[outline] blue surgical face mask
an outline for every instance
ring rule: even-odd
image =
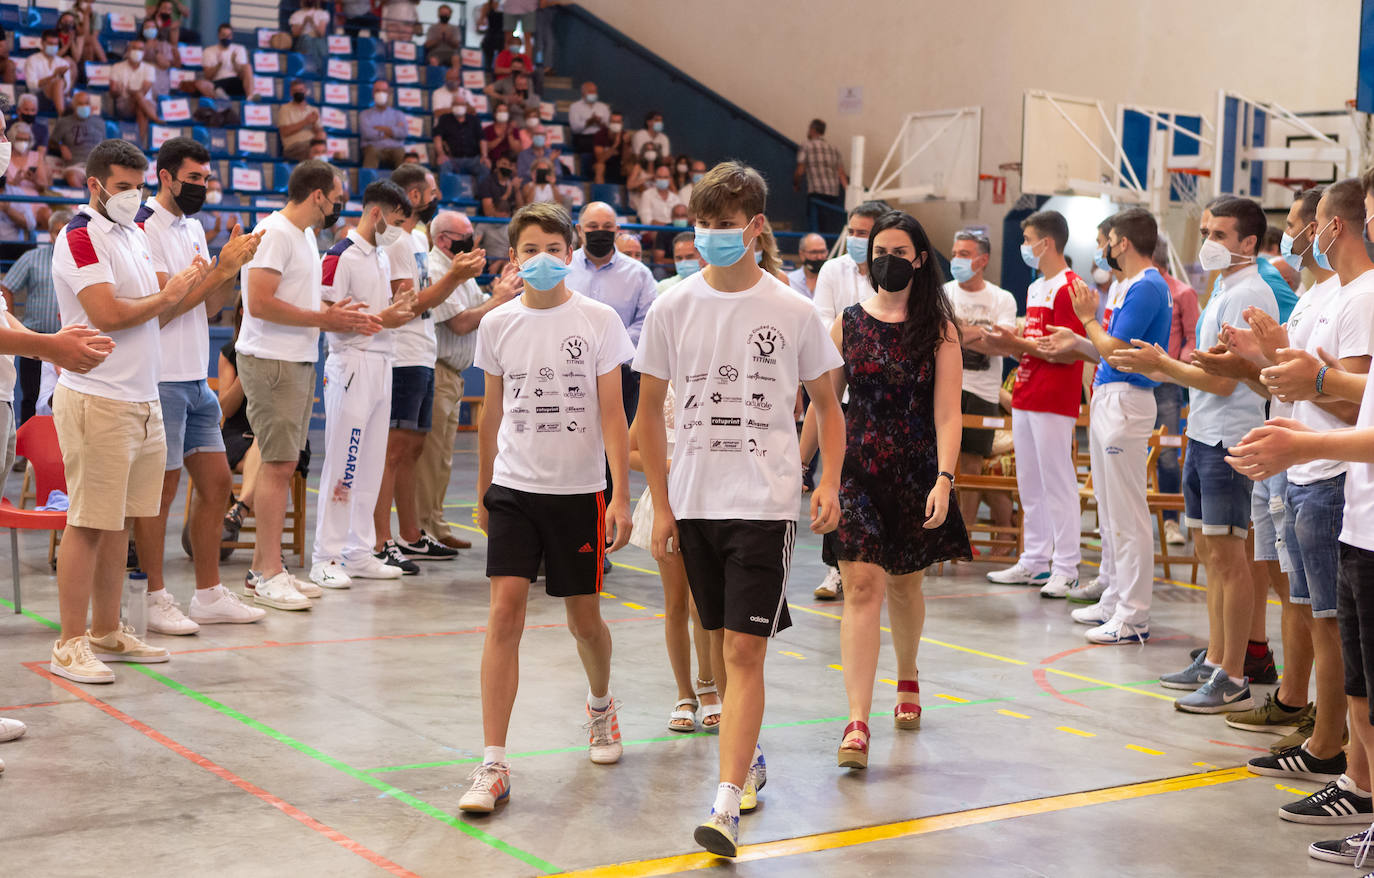
[[[544,147],[546,142],[546,135],[541,134],[537,134],[532,136],[531,140],[534,147]]]
[[[658,190],[665,191],[670,187],[670,180],[666,178],[659,178],[654,181],[655,186]]]
[[[1325,271],[1330,271],[1332,268],[1326,253],[1322,252],[1319,246],[1319,239],[1322,233],[1334,222],[1334,217],[1314,235],[1312,246],[1312,252],[1314,260],[1319,268]]]
[[[699,261],[695,259],[687,259],[685,260],[679,260],[675,262],[676,271],[679,276],[685,278],[690,276],[700,271],[701,266]]]
[[[1282,236],[1280,247],[1280,252],[1281,256],[1290,266],[1295,271],[1301,271],[1303,253],[1307,252],[1306,249],[1301,253],[1293,253],[1292,249],[1295,242],[1294,238],[1285,232]],[[1309,249],[1311,245],[1309,242]]]
[[[971,266],[972,260],[968,258],[961,257],[957,257],[950,260],[950,268],[951,274],[956,281],[960,283],[965,283],[972,279],[975,273]]]
[[[87,119],[91,114],[92,108],[88,105],[77,105],[75,109],[76,116],[81,119]]]
[[[1030,268],[1038,271],[1040,258],[1035,252],[1035,247],[1030,244],[1024,243],[1020,245],[1020,255],[1024,263]]]
[[[684,217],[676,217],[671,220],[671,224],[676,227],[687,227],[687,219]]]
[[[743,238],[744,232],[743,228],[727,229],[706,229],[698,226],[695,230],[695,246],[704,261],[711,266],[723,267],[735,264],[744,256],[746,249]]]
[[[1104,249],[1100,247],[1095,250],[1094,261],[1094,265],[1099,269],[1106,271],[1111,271],[1110,266],[1105,257]]]
[[[659,121],[655,121],[652,126],[652,130],[656,133],[661,133],[664,129],[664,124],[661,120]]]
[[[156,27],[143,28],[143,35],[146,40],[154,40],[157,36],[158,32]]]
[[[704,173],[699,172],[691,174],[691,180],[693,184],[699,183],[704,176]]]
[[[755,263],[761,265],[763,253],[759,250],[754,250],[754,259]]]
[[[521,265],[518,274],[529,286],[538,291],[548,291],[555,288],[571,270],[569,265],[549,253],[539,253],[525,260]]]
[[[868,246],[869,242],[867,237],[858,237],[850,234],[846,239],[846,249],[847,253],[855,263],[861,266],[865,265],[867,261]]]

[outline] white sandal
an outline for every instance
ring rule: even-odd
[[[722,706],[719,701],[715,704],[700,704],[702,729],[708,732],[714,732],[718,731]],[[718,690],[715,684],[714,680],[706,681],[697,678],[694,692],[699,697],[705,695],[718,695]],[[714,717],[716,722],[709,723],[706,721]]]
[[[671,713],[668,727],[670,731],[681,733],[696,733],[696,713],[699,703],[695,698],[685,698],[680,700],[674,705],[674,709]],[[691,727],[674,725],[674,721],[690,721]]]

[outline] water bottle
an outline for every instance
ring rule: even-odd
[[[126,584],[124,607],[124,621],[135,633],[140,639],[146,635],[147,625],[147,574],[141,571],[136,570],[130,573],[129,578]]]

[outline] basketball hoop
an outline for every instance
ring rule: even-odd
[[[1204,178],[1210,178],[1212,172],[1208,169],[1189,167],[1176,167],[1168,169],[1170,184],[1170,198],[1177,200],[1190,208],[1200,207],[1202,202],[1201,191],[1201,183]]]
[[[1305,190],[1319,185],[1318,181],[1309,178],[1291,177],[1274,177],[1268,178],[1268,182],[1289,188],[1295,193],[1299,193]]]

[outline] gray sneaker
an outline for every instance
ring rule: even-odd
[[[1094,577],[1090,580],[1081,580],[1074,586],[1068,590],[1066,597],[1069,602],[1091,604],[1098,601],[1106,589],[1106,584],[1101,582],[1099,577]]]
[[[1223,668],[1213,669],[1210,679],[1197,690],[1176,700],[1175,705],[1177,710],[1193,713],[1211,714],[1250,710],[1255,706],[1246,678],[1235,681],[1231,680]]]
[[[1316,842],[1309,846],[1309,856],[1322,861],[1352,865],[1358,868],[1362,866],[1374,851],[1374,826],[1361,832],[1345,838],[1336,840]]]
[[[1196,690],[1206,683],[1211,676],[1213,669],[1206,664],[1206,649],[1196,656],[1188,667],[1182,671],[1164,675],[1159,678],[1160,684],[1166,688],[1185,690]]]

